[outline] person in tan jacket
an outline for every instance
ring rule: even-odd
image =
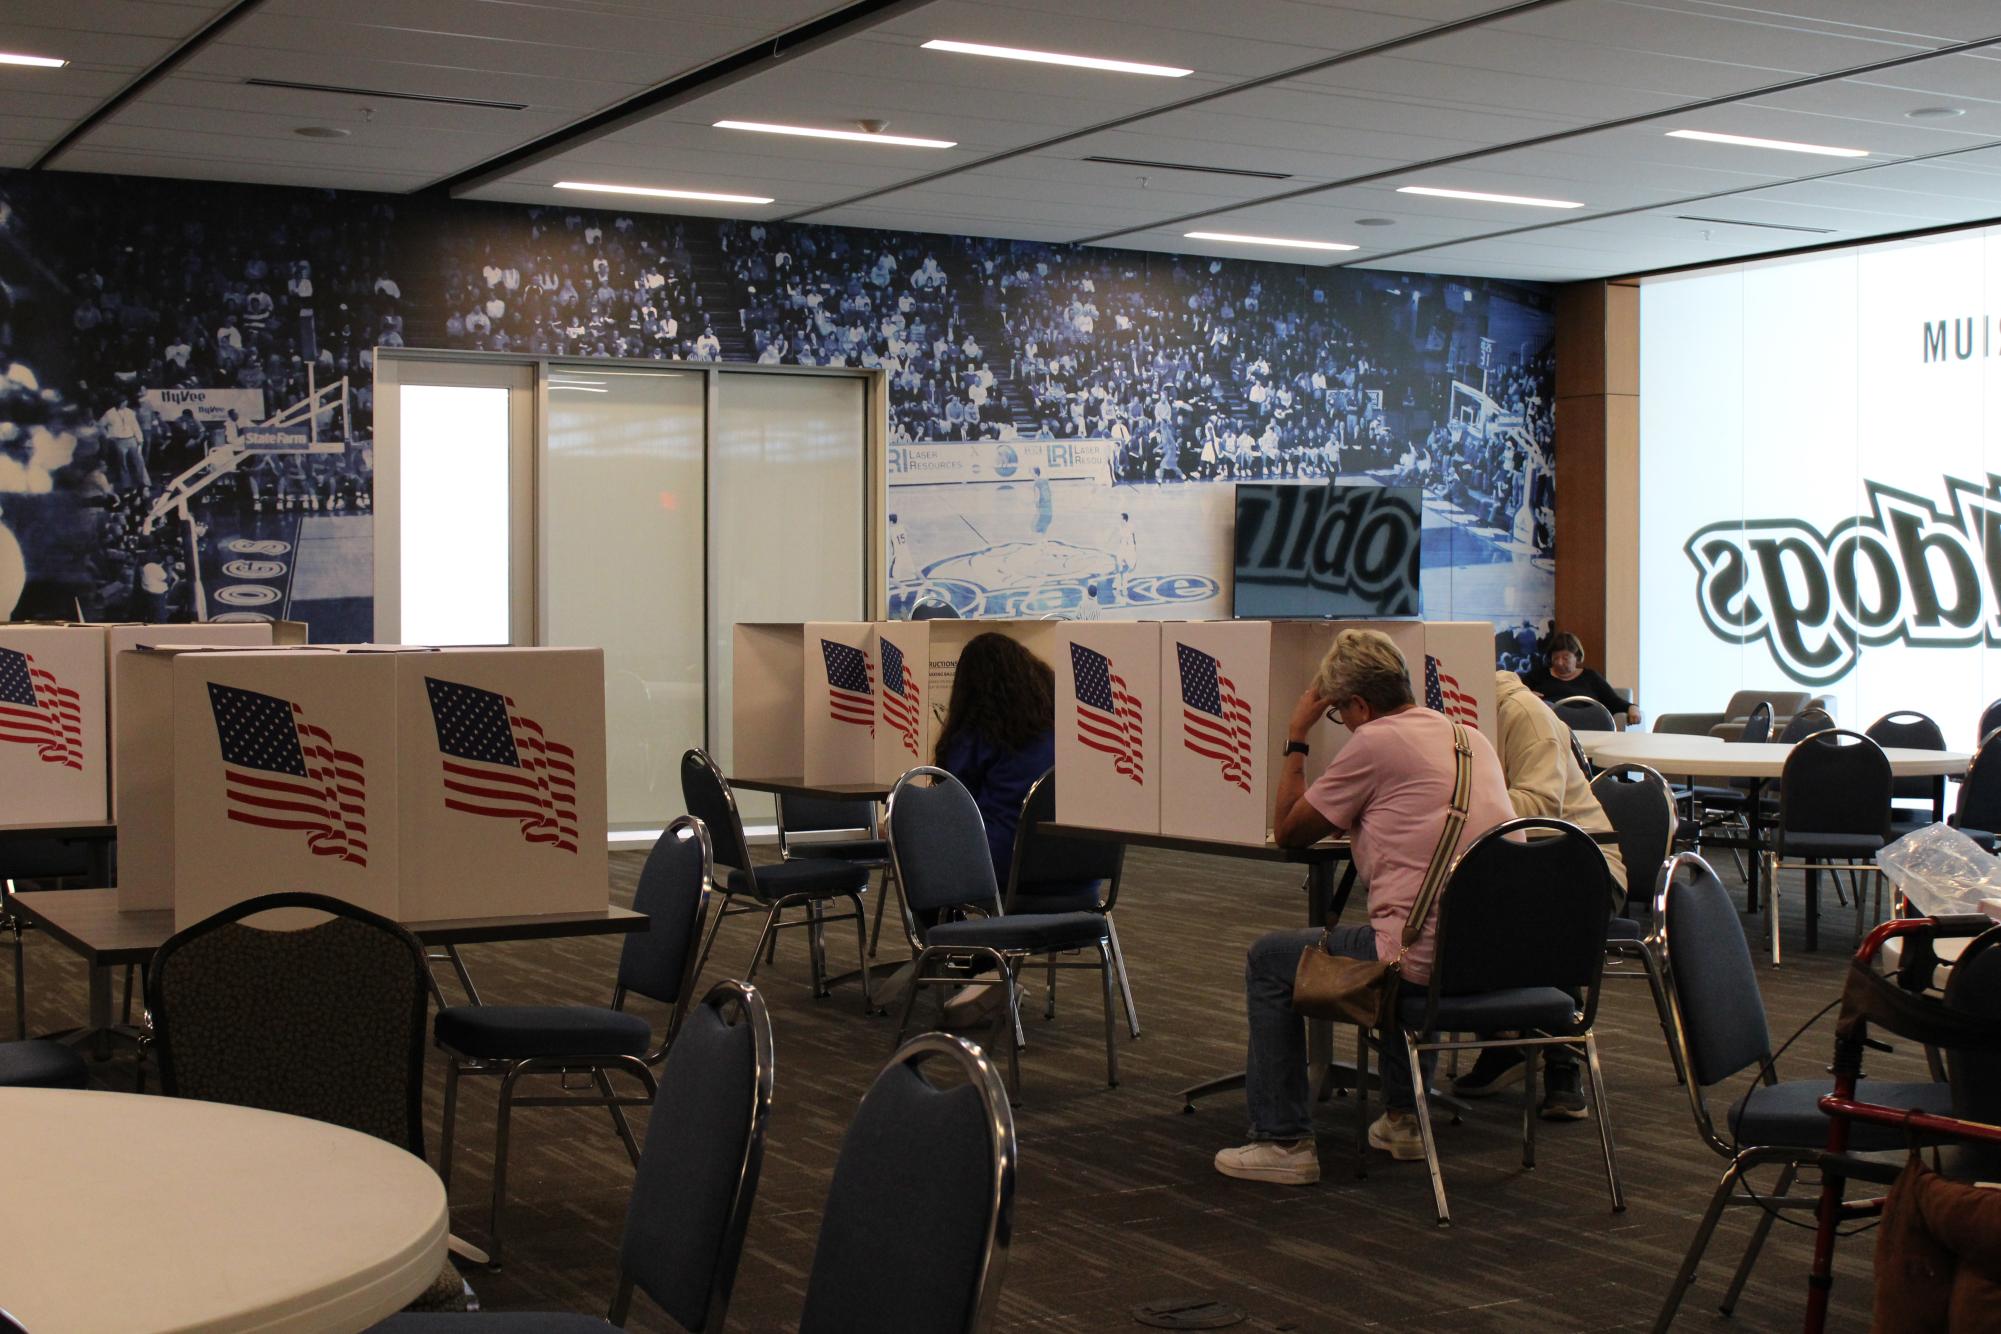
[[[1496,671],[1497,748],[1508,787],[1508,796],[1517,816],[1558,818],[1574,824],[1591,834],[1609,834],[1614,831],[1574,755],[1570,729],[1513,672]],[[1540,1111],[1545,1120],[1581,1120],[1589,1116],[1573,1054],[1553,1048],[1545,1058],[1545,1095]],[[1495,1048],[1483,1052],[1470,1071],[1454,1081],[1453,1092],[1460,1097],[1487,1097],[1519,1082],[1525,1072],[1520,1049]],[[1623,898],[1627,874],[1616,845],[1600,844],[1619,895]]]

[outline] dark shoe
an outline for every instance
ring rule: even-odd
[[[1545,1094],[1540,1109],[1541,1119],[1577,1121],[1588,1119],[1589,1111],[1582,1093],[1578,1067],[1572,1062],[1550,1063],[1545,1072]]]
[[[1469,1071],[1454,1080],[1451,1091],[1458,1098],[1477,1099],[1491,1096],[1520,1083],[1524,1076],[1523,1048],[1515,1047],[1484,1049]]]

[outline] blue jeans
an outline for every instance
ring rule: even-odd
[[[1252,1140],[1295,1141],[1312,1137],[1311,1094],[1307,1079],[1304,1020],[1292,1007],[1293,983],[1301,952],[1321,938],[1322,932],[1308,928],[1269,933],[1254,943],[1247,954],[1245,980],[1249,1033],[1246,1072],[1246,1096]],[[1392,1034],[1381,1050],[1382,1099],[1389,1111],[1414,1112],[1408,1057],[1399,1034]],[[1333,927],[1326,935],[1329,954],[1366,960],[1377,958],[1374,929],[1366,924]]]

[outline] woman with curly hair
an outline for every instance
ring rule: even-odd
[[[1009,875],[1021,806],[1034,782],[1053,767],[1054,679],[1052,669],[1014,640],[990,631],[971,639],[961,652],[944,722],[936,740],[936,763],[960,780],[972,794],[982,815],[998,882],[1004,886]]]

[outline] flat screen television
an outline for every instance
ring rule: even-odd
[[[1421,489],[1363,485],[1244,483],[1235,486],[1233,614],[1240,618],[1386,618],[1419,616],[1422,606],[1420,575],[1422,498]]]

